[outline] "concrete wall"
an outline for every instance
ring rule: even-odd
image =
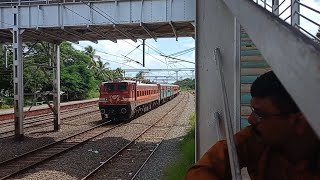
[[[214,143],[220,139],[225,137],[224,126],[223,122],[218,123],[213,114],[218,111],[223,117],[223,99],[219,74],[218,69],[214,60],[214,49],[218,47],[220,48],[222,57],[222,63],[229,105],[234,130],[236,131],[240,128],[239,98],[240,94],[239,71],[239,26],[231,13],[224,3],[220,0],[203,0],[197,1],[196,12],[196,75],[197,107],[196,111],[197,115],[196,140],[197,159],[203,155]]]

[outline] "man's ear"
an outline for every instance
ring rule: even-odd
[[[304,113],[298,112],[300,113],[296,113],[293,115],[293,119],[296,133],[299,135],[300,135],[304,134],[307,129],[309,125],[307,121],[307,120],[303,114]]]

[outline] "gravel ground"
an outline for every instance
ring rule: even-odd
[[[183,96],[181,95],[162,106],[134,120],[121,128],[117,128],[112,135],[100,136],[82,146],[77,147],[71,152],[65,153],[60,156],[40,165],[35,168],[28,171],[24,174],[14,178],[17,179],[80,179],[107,157],[111,154],[118,150],[119,146],[129,142],[137,133],[156,120],[158,119],[154,117],[160,117],[177,103]],[[13,157],[16,155],[29,151],[45,144],[47,144],[65,137],[97,124],[97,119],[100,119],[100,115],[96,115],[96,117],[80,119],[76,124],[66,123],[68,124],[62,124],[60,132],[52,132],[52,128],[47,128],[47,130],[37,133],[28,134],[24,142],[16,142],[11,139],[4,140],[0,140],[1,151],[0,156],[0,162]],[[180,117],[177,127],[181,128],[188,125],[180,122]],[[190,112],[194,111],[194,104],[192,108],[186,106],[186,112],[189,108]],[[177,130],[177,133],[182,133],[182,130]],[[187,115],[184,121],[188,119]],[[168,141],[172,141],[171,137]]]
[[[24,141],[18,142],[12,138],[0,139],[0,162],[2,162],[9,159],[45,145],[49,144],[74,134],[82,131],[97,124],[98,120],[101,119],[100,114],[96,114],[91,116],[87,116],[84,118],[79,118],[78,121],[67,121],[67,123],[61,122],[61,129],[58,131],[53,131],[53,125],[48,127],[39,129],[33,132],[25,134]]]
[[[185,97],[174,110],[169,112],[164,118],[157,117],[156,120],[160,119],[160,121],[157,121],[156,125],[147,131],[132,144],[124,151],[119,155],[111,162],[107,164],[92,176],[88,180],[94,179],[93,180],[116,179],[130,179],[140,167],[153,150],[160,142],[162,138],[166,136],[171,129],[172,125],[174,125],[178,118],[185,109],[187,103],[189,99]]]
[[[151,158],[136,178],[137,179],[142,180],[165,179],[164,172],[165,168],[171,163],[175,161],[179,154],[179,144],[183,137],[188,131],[189,127],[189,118],[192,112],[195,112],[195,99],[190,95],[189,101],[183,112],[177,121],[174,127],[168,134],[166,140],[160,145],[158,149]]]

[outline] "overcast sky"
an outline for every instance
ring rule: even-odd
[[[79,46],[75,43],[74,48],[81,49],[89,45],[93,46],[97,50],[97,55],[101,56],[102,60],[109,63],[109,67],[113,69],[120,67],[123,69],[143,69],[142,65],[135,62],[136,61],[142,63],[142,51],[141,40],[136,43],[130,40],[119,40],[117,44],[110,41],[100,41],[96,44],[86,41],[80,42]],[[194,64],[183,62],[175,63],[171,60],[160,55],[162,53],[168,55],[195,47],[195,40],[192,38],[178,38],[178,42],[173,38],[167,38],[165,39],[158,39],[156,43],[153,39],[146,39],[146,45],[145,68],[151,69],[156,68],[166,69],[177,68],[195,68]],[[300,8],[301,14],[320,24],[320,15],[306,8],[302,7]],[[318,30],[317,26],[302,18],[301,19],[301,26],[314,35]],[[301,0],[300,2],[305,4],[319,11],[320,9],[320,0]],[[182,59],[188,61],[195,62],[195,51],[190,49],[190,52],[177,57],[176,58]],[[145,75],[153,76],[158,75],[167,76],[169,75],[176,76],[175,72],[152,72]],[[195,74],[191,72],[179,72],[179,78],[190,78]],[[280,13],[290,4],[290,0],[286,0],[279,9]],[[289,16],[290,12],[290,8],[281,15],[283,19]],[[127,73],[128,76],[133,76],[137,73]],[[267,3],[271,5],[271,0],[267,0]],[[134,60],[135,61],[131,61],[127,58]],[[124,59],[124,56],[129,57]],[[261,5],[263,3],[259,0]],[[284,0],[280,0],[281,3]],[[290,21],[290,17],[289,19],[286,21]]]

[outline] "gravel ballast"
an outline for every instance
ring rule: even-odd
[[[23,174],[14,179],[80,179],[101,162],[101,160],[115,152],[119,146],[127,143],[143,129],[157,119],[154,117],[160,117],[171,108],[180,101],[183,95],[179,95],[178,97],[150,112],[130,122],[130,125],[119,128],[112,135],[100,136],[86,144],[75,148],[71,151],[63,154],[58,157],[39,165]],[[79,121],[73,121],[73,123],[62,124],[60,132],[52,132],[52,128],[45,129],[40,132],[26,135],[25,141],[21,142],[16,142],[11,139],[0,140],[0,144],[1,148],[0,152],[0,162],[44,145],[81,131],[97,124],[101,114],[98,114],[93,117],[87,118],[79,118]],[[136,179],[161,179],[164,167],[177,156],[178,148],[178,144],[182,137],[186,132],[188,128],[188,119],[191,113],[195,111],[194,104],[194,98],[189,97],[188,103],[180,117],[178,118],[175,126],[167,136],[167,139],[161,145],[154,155],[140,173]],[[157,172],[150,171],[155,168]],[[160,153],[163,157],[158,157]]]
[[[165,141],[163,142],[155,153],[141,171],[135,179],[144,180],[159,179],[163,179],[164,175],[164,171],[166,167],[172,163],[178,158],[179,152],[179,144],[182,139],[183,141],[183,136],[187,133],[190,127],[189,124],[189,118],[195,110],[195,103],[193,95],[189,95],[190,97],[188,103],[183,112],[177,120],[174,127],[171,130],[167,136]]]

